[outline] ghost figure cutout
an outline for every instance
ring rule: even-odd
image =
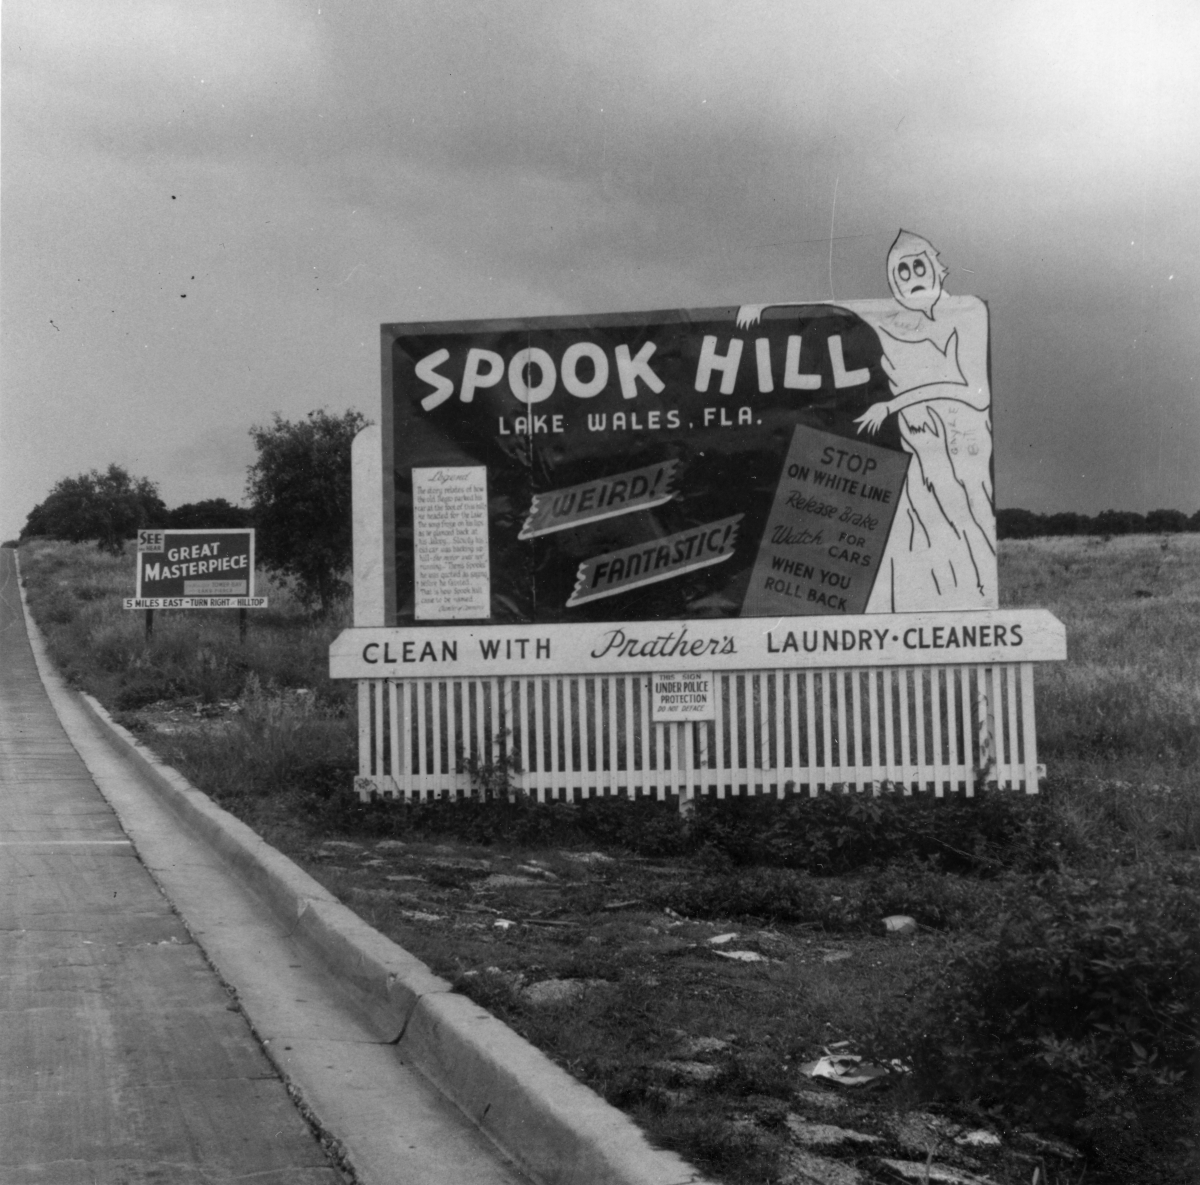
[[[950,297],[941,306],[941,316],[934,318],[947,270],[926,238],[901,230],[888,253],[887,280],[896,303],[874,324],[884,351],[882,362],[893,398],[872,405],[856,422],[861,432],[872,436],[891,415],[896,417],[902,448],[913,458],[897,505],[896,526],[889,536],[866,611],[899,613],[933,609],[979,609],[997,606],[995,523],[991,475],[990,383],[988,378],[986,309],[976,297]]]
[[[925,238],[902,229],[889,250],[887,265],[887,279],[894,298],[904,308],[922,313],[932,321],[934,308],[942,293],[942,283],[948,269],[939,261],[937,249]]]

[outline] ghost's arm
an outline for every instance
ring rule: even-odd
[[[986,338],[981,334],[967,334],[967,345],[963,347],[961,338],[956,332],[948,344],[956,351],[955,358],[964,382],[932,381],[901,390],[890,400],[877,403],[855,421],[859,426],[859,432],[875,433],[887,417],[918,404],[934,400],[951,400],[962,403],[978,411],[986,411],[990,405],[990,393],[987,369]],[[902,378],[885,353],[881,363],[894,388]]]
[[[887,417],[918,404],[934,400],[954,400],[980,411],[987,410],[990,404],[987,387],[942,383],[935,383],[911,389],[888,401],[879,402],[871,406],[864,415],[855,420],[860,432],[866,431],[872,434],[877,431]]]
[[[954,400],[980,411],[986,410],[990,403],[987,386],[964,385],[943,383],[936,383],[915,388],[905,392],[886,402],[875,406],[886,407],[890,415],[917,404],[933,400]]]
[[[756,304],[749,304],[740,306],[736,316],[736,327],[741,330],[752,328],[760,323],[763,313],[767,308],[790,307],[799,307],[802,302],[777,302],[779,303]]]

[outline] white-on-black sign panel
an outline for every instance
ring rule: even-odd
[[[395,624],[472,620],[497,624],[796,616],[994,608],[996,601],[986,307],[972,297],[942,297],[932,316],[892,300],[692,310],[505,321],[384,326],[384,486],[394,496],[394,534],[384,542],[393,569]],[[456,522],[453,536],[434,533],[428,476],[440,471],[486,498],[486,531]]]

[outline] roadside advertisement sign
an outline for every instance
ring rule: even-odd
[[[997,605],[987,308],[974,297],[911,297],[894,284],[894,299],[821,304],[767,305],[502,321],[384,325],[383,464],[390,625],[430,627],[442,623],[538,624],[820,616],[994,609]]]
[[[267,598],[254,596],[255,534],[252,528],[222,529],[142,530],[138,532],[137,549],[136,595],[123,601],[126,609],[176,608],[259,608],[267,606]]]
[[[439,733],[439,682],[463,680],[461,698],[447,690],[447,753],[475,727],[480,752],[488,680],[494,745],[537,755],[531,789],[558,795],[560,784],[546,782],[544,728],[556,765],[561,712],[568,792],[590,793],[587,769],[571,770],[571,730],[583,737],[607,710],[611,755],[597,782],[618,769],[619,703],[623,695],[627,741],[637,719],[665,729],[682,804],[712,768],[723,785],[722,743],[761,728],[763,769],[769,763],[767,737],[792,712],[794,756],[800,683],[776,676],[804,673],[805,725],[814,762],[819,707],[825,765],[808,784],[879,784],[892,779],[893,737],[942,791],[942,766],[924,771],[926,726],[935,749],[977,736],[982,766],[990,770],[1009,736],[1010,783],[1037,790],[1031,664],[1066,658],[1065,629],[1046,611],[999,607],[994,496],[988,307],[976,297],[944,294],[945,266],[929,240],[901,230],[886,255],[888,299],[798,302],[465,322],[383,324],[380,420],[353,445],[355,622],[329,646],[331,678],[360,680],[360,794],[429,792],[426,724]],[[888,757],[864,777],[861,741],[868,723],[873,762],[881,758],[880,719]],[[831,776],[834,728],[849,774]],[[1016,777],[1018,675],[1023,773]],[[968,755],[964,784],[969,795],[976,773]]]

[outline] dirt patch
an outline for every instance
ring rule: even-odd
[[[882,929],[831,935],[811,924],[746,925],[746,917],[696,919],[650,904],[658,887],[706,880],[708,872],[686,862],[550,849],[502,849],[465,844],[425,843],[414,840],[293,844],[289,854],[363,916],[637,1120],[656,1142],[685,1151],[702,1169],[731,1184],[754,1181],[895,1182],[897,1172],[884,1162],[911,1159],[918,1134],[932,1135],[946,1171],[982,1172],[998,1185],[1027,1183],[1030,1164],[1004,1142],[965,1151],[951,1137],[971,1126],[948,1118],[934,1135],[929,1114],[904,1110],[905,1076],[893,1072],[859,1089],[822,1084],[800,1070],[830,1048],[845,1052],[884,1002],[898,997],[922,966],[958,941],[952,934],[926,930],[897,939]],[[846,877],[838,879],[839,896],[848,893]]]

